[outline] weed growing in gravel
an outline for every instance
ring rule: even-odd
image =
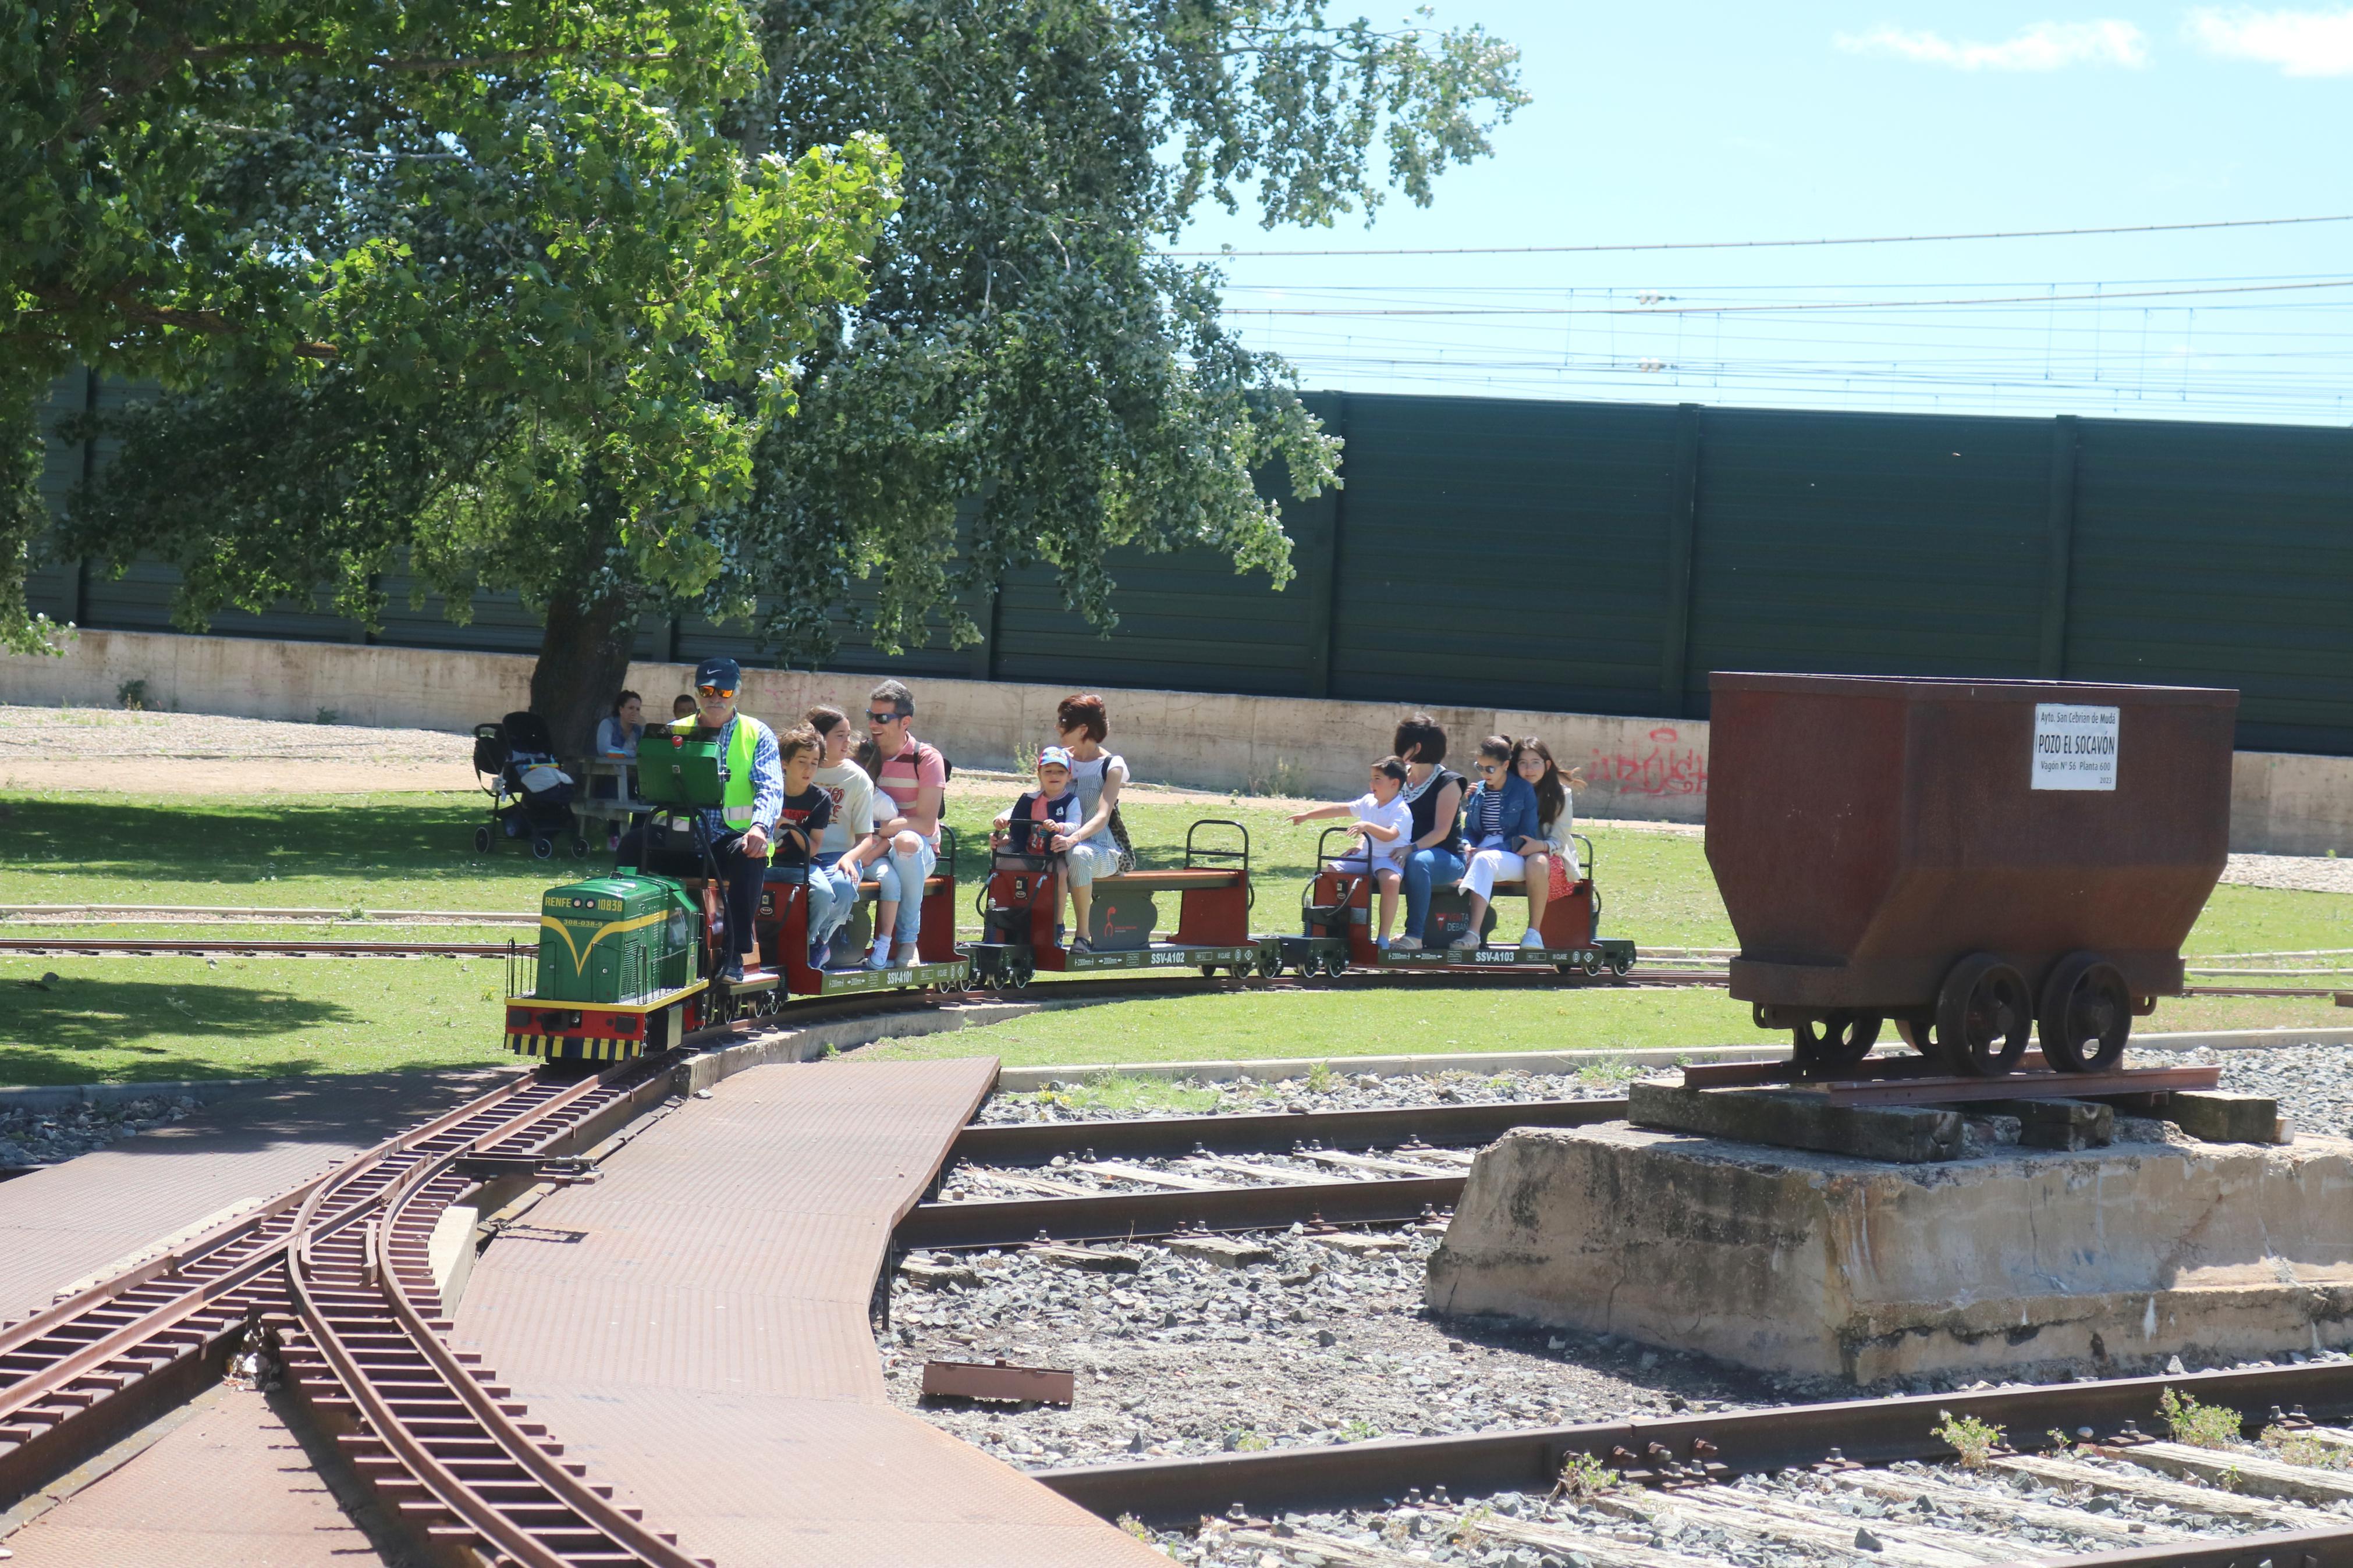
[[[1344,1443],[1367,1440],[1380,1436],[1380,1429],[1374,1424],[1361,1417],[1352,1417],[1337,1427],[1337,1435]]]
[[[1621,1482],[1619,1473],[1589,1454],[1578,1453],[1571,1456],[1563,1466],[1552,1496],[1581,1500],[1617,1488]]]
[[[2318,1439],[2306,1432],[2272,1426],[2261,1433],[2257,1441],[2272,1451],[2274,1457],[2284,1462],[2306,1467],[2342,1470],[2353,1468],[2353,1451]]]
[[[1485,1541],[1486,1526],[1495,1516],[1493,1509],[1486,1503],[1478,1503],[1470,1508],[1457,1520],[1449,1535],[1450,1541],[1463,1548],[1475,1550]]]
[[[1639,1076],[1640,1069],[1621,1058],[1611,1057],[1604,1058],[1580,1068],[1577,1075],[1579,1081],[1586,1086],[1597,1088],[1609,1088],[1625,1083]]]
[[[1304,1081],[1308,1091],[1318,1094],[1329,1093],[1337,1086],[1338,1079],[1327,1061],[1319,1060],[1312,1065]]]
[[[1950,1411],[1940,1411],[1940,1422],[1932,1434],[1954,1449],[1965,1466],[1972,1469],[1983,1468],[1993,1452],[2002,1443],[2004,1429],[1970,1415],[1955,1416]]]
[[[2071,1452],[2073,1447],[2072,1439],[2063,1431],[2055,1427],[2046,1430],[2046,1436],[2052,1451],[2063,1457]]]
[[[1040,1105],[1054,1105],[1087,1115],[1113,1116],[1177,1112],[1201,1115],[1219,1110],[1223,1092],[1212,1086],[1130,1075],[1099,1073],[1074,1086],[1037,1090],[1035,1099]]]
[[[1134,1515],[1124,1513],[1115,1520],[1116,1527],[1141,1542],[1151,1544],[1153,1538],[1151,1531]]]
[[[2240,1440],[2242,1418],[2239,1413],[2223,1406],[2206,1405],[2169,1388],[2161,1393],[2160,1408],[2176,1441],[2197,1447],[2220,1449],[2233,1447]]]
[[[1249,1453],[1267,1451],[1272,1446],[1270,1439],[1251,1429],[1242,1428],[1228,1432],[1226,1446],[1229,1451]]]

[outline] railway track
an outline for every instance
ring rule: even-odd
[[[2353,1429],[2316,1424],[2307,1412],[2353,1413],[2353,1365],[2333,1363],[1882,1399],[1132,1463],[1081,1466],[1035,1472],[1040,1481],[1105,1518],[1221,1521],[1210,1531],[1288,1566],[1295,1551],[1348,1568],[1404,1568],[1410,1560],[1383,1542],[1275,1527],[1282,1517],[1346,1509],[1402,1521],[1410,1538],[1418,1515],[1451,1525],[1462,1513],[1447,1498],[1545,1498],[1564,1487],[1568,1506],[1479,1518],[1481,1536],[1605,1568],[1697,1568],[1735,1544],[1775,1563],[1893,1563],[1914,1568],[1967,1568],[1978,1563],[2061,1563],[2079,1568],[2344,1568],[2352,1563]],[[2163,1436],[2167,1392],[2236,1415],[2273,1445],[2199,1446]],[[2006,1433],[1964,1466],[1952,1441],[1957,1416]],[[2110,1551],[2053,1550],[2051,1531],[2100,1540]]]
[[[657,1568],[711,1568],[679,1550],[675,1537],[647,1527],[638,1510],[614,1504],[611,1486],[587,1480],[586,1467],[563,1460],[563,1449],[477,1359],[450,1350],[428,1245],[443,1212],[477,1184],[480,1166],[530,1165],[551,1148],[543,1115],[532,1111],[488,1135],[445,1146],[404,1170],[367,1226],[321,1226],[315,1196],[296,1219],[288,1271],[295,1311],[280,1331],[280,1354],[311,1404],[382,1500],[432,1542],[524,1568],[642,1563]],[[599,1093],[623,1100],[617,1074],[593,1082]]]
[[[0,1504],[19,1499],[204,1385],[240,1342],[295,1328],[287,1306],[290,1278],[365,1247],[427,1212],[415,1198],[430,1172],[436,1194],[453,1194],[480,1184],[482,1172],[528,1176],[544,1158],[587,1145],[669,1089],[658,1058],[576,1081],[543,1072],[512,1081],[365,1151],[343,1165],[72,1292],[0,1333]],[[368,1361],[357,1364],[364,1398]]]

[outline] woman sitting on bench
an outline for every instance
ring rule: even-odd
[[[1540,847],[1530,847],[1524,857],[1530,930],[1539,930],[1549,901],[1567,897],[1582,874],[1570,834],[1573,826],[1573,784],[1583,782],[1580,772],[1560,770],[1546,742],[1536,736],[1521,738],[1512,749],[1511,771],[1532,786],[1536,803]]]
[[[1532,786],[1512,769],[1513,744],[1507,737],[1493,735],[1482,742],[1477,765],[1481,778],[1465,798],[1464,843],[1471,851],[1465,874],[1458,888],[1469,899],[1469,925],[1451,945],[1455,950],[1472,950],[1482,946],[1482,930],[1495,883],[1521,879],[1525,874],[1525,854],[1539,845],[1536,799]],[[1523,948],[1543,948],[1543,940],[1533,920],[1518,943]]]

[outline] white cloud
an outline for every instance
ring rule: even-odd
[[[1941,35],[1883,26],[1862,34],[1838,34],[1833,40],[1837,47],[1847,52],[1889,54],[1915,61],[1966,70],[2050,71],[2078,64],[2110,65],[2138,68],[2148,61],[2147,38],[2137,25],[2121,19],[2101,19],[2085,22],[2040,22],[2030,25],[2000,43],[1985,43],[1947,38]]]
[[[2353,8],[2337,11],[2263,11],[2204,7],[2189,12],[2184,26],[2189,37],[2211,54],[2275,65],[2291,77],[2353,76]]]

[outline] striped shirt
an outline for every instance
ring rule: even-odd
[[[892,815],[907,816],[914,809],[923,787],[944,789],[946,775],[944,761],[935,748],[916,740],[910,733],[905,749],[896,756],[881,762],[875,782],[876,788],[893,802],[896,809]],[[934,846],[938,841],[936,826],[930,837]]]

